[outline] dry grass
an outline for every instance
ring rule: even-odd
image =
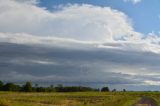
[[[150,96],[154,98],[156,98],[157,101],[160,101],[160,93],[155,93],[137,92],[110,92],[106,93],[96,92],[86,92],[68,93],[25,93],[7,92],[0,92],[0,106],[130,106],[135,102],[140,99],[141,96]]]

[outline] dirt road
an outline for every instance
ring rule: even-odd
[[[152,98],[150,97],[142,97],[141,100],[131,106],[158,106],[157,102]]]

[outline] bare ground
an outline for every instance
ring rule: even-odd
[[[150,97],[142,97],[141,100],[131,106],[158,106],[157,102],[152,98]]]

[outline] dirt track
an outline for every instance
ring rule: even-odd
[[[148,97],[142,97],[142,99],[136,103],[131,106],[158,106],[157,102],[152,98]]]

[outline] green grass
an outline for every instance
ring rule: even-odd
[[[148,96],[154,98],[159,104],[160,102],[160,93],[158,92],[88,92],[62,93],[26,93],[8,92],[0,92],[0,106],[130,106],[137,101],[143,96]]]

